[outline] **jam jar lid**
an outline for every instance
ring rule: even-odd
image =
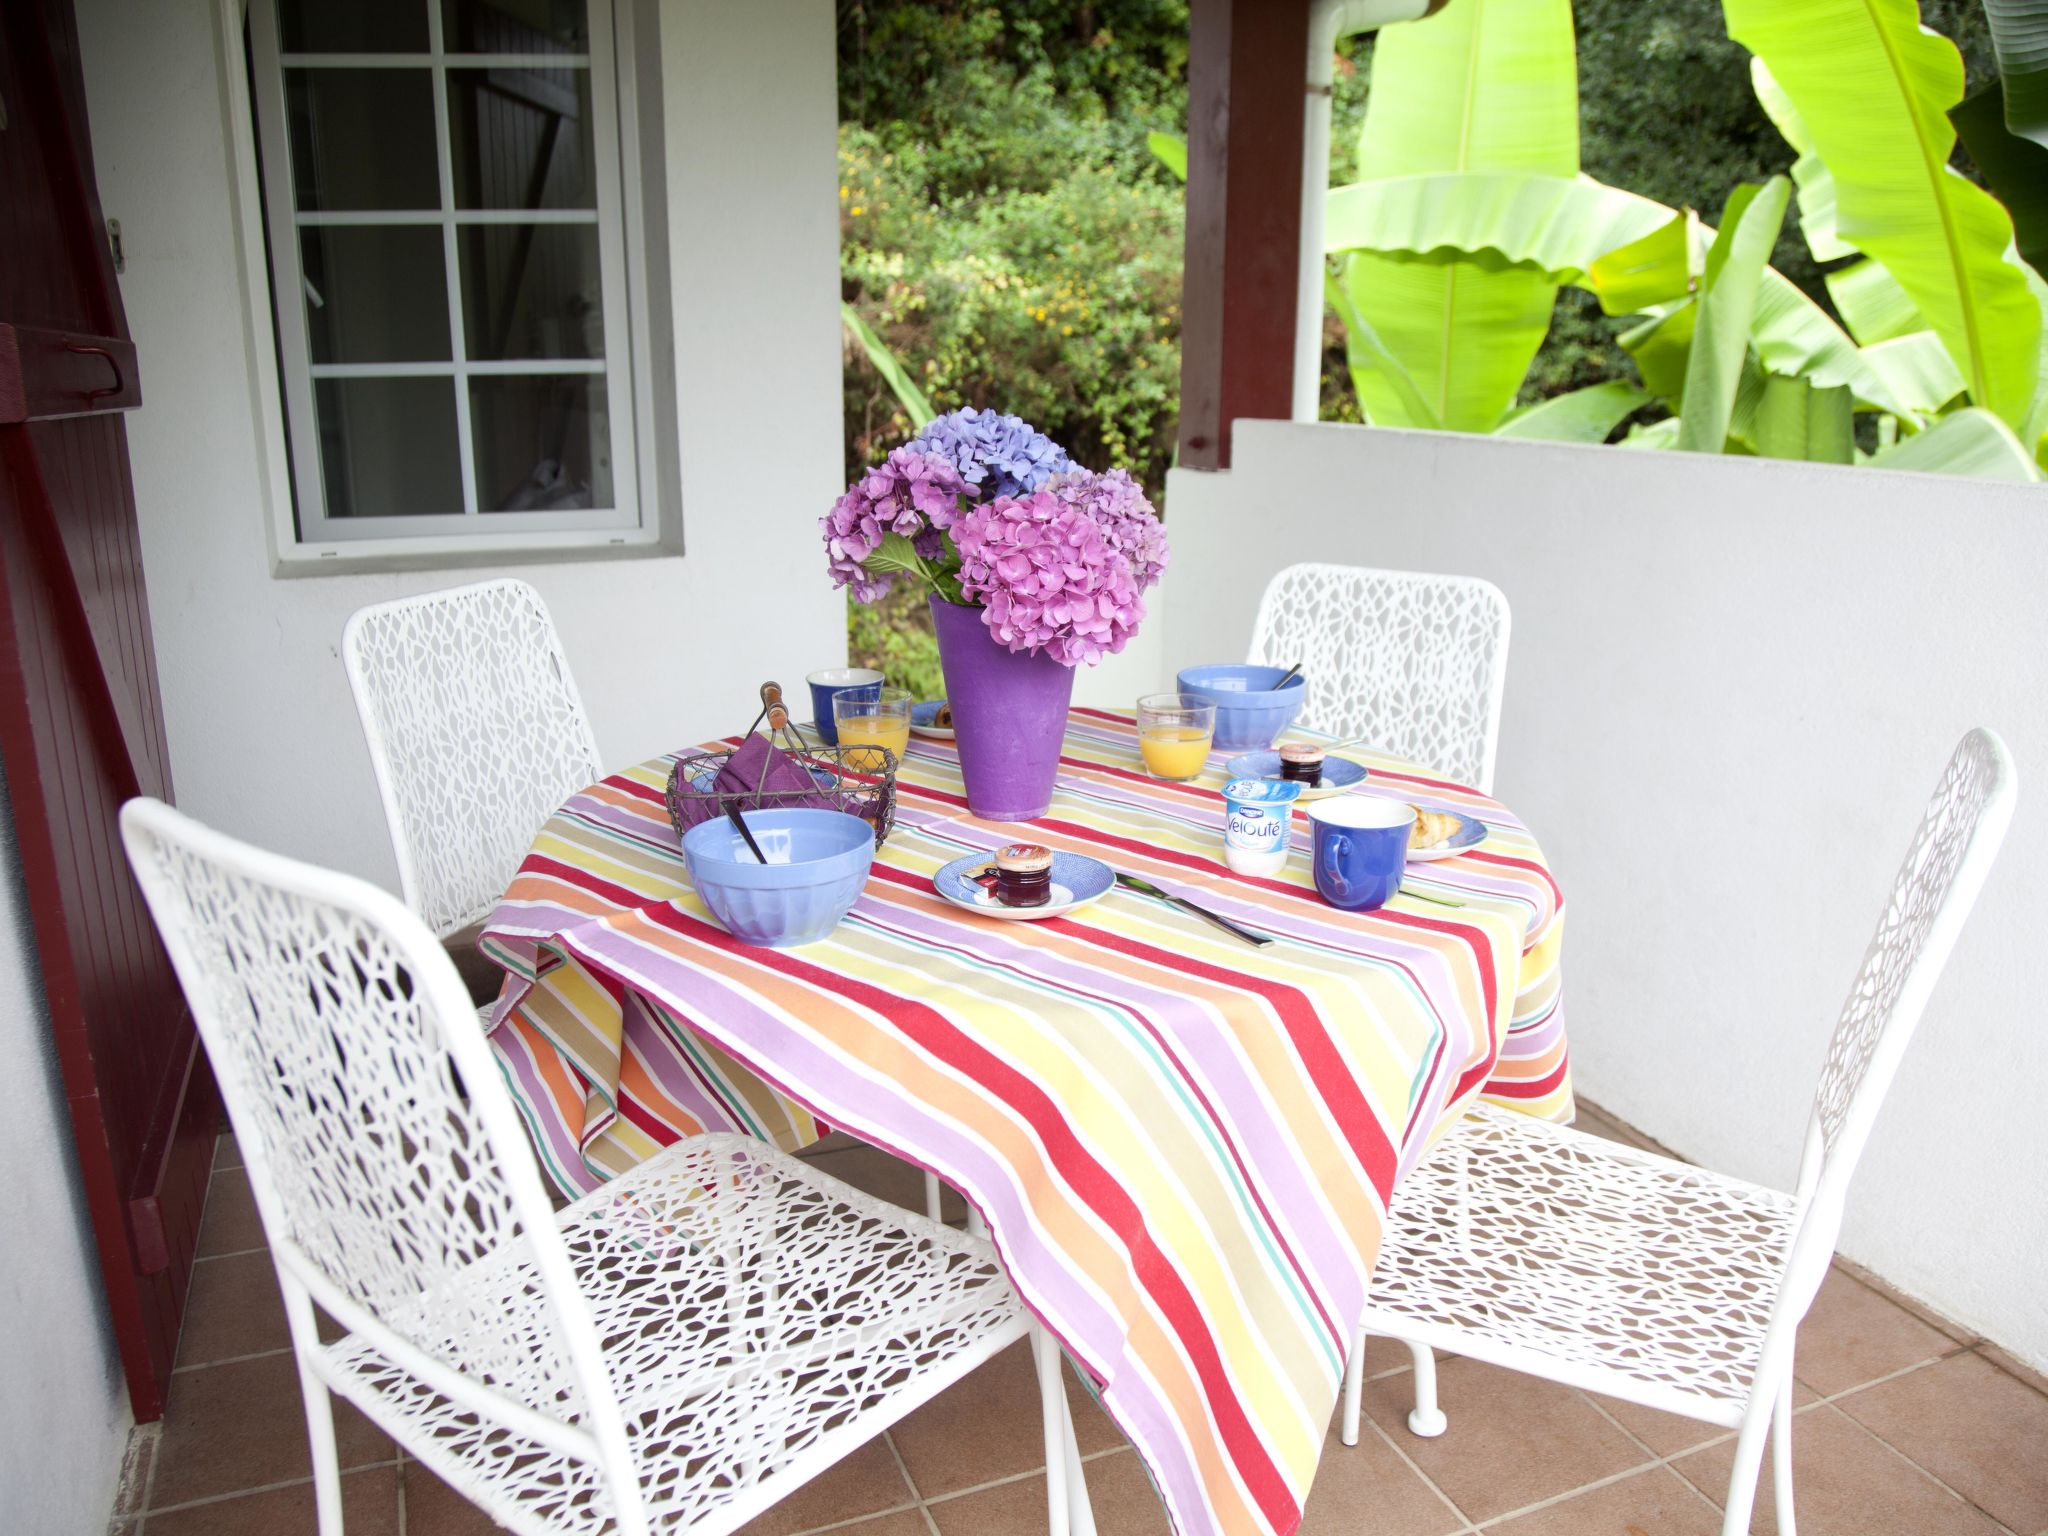
[[[1026,874],[1049,871],[1053,857],[1050,850],[1040,845],[1014,844],[1003,847],[996,852],[994,860],[996,869],[1012,873]]]
[[[1325,759],[1326,753],[1324,748],[1318,745],[1306,743],[1287,743],[1278,747],[1278,755],[1283,762],[1302,764],[1319,763]]]

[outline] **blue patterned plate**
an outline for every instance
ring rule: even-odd
[[[1315,786],[1304,786],[1298,800],[1309,801],[1348,791],[1363,783],[1370,773],[1364,765],[1343,757],[1326,757],[1321,778]],[[1271,750],[1241,754],[1230,759],[1225,768],[1228,778],[1278,779],[1283,778],[1279,753]]]
[[[946,705],[944,699],[913,703],[911,711],[911,729],[914,734],[934,739],[953,740],[955,734],[952,725],[941,725],[937,723],[938,712]]]
[[[1411,846],[1407,855],[1408,862],[1428,862],[1448,858],[1473,848],[1483,841],[1489,832],[1483,822],[1447,807],[1426,807],[1455,817],[1459,823],[1458,829],[1449,837],[1434,846],[1419,849]]]
[[[934,891],[949,904],[984,916],[1009,920],[1038,920],[1064,916],[1102,897],[1114,887],[1114,872],[1101,861],[1082,855],[1054,851],[1051,872],[1051,900],[1043,906],[1021,908],[1005,906],[995,900],[992,891],[972,878],[993,866],[993,853],[976,853],[951,861],[933,876]]]

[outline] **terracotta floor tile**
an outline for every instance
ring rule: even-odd
[[[317,1515],[314,1488],[310,1482],[147,1516],[146,1530],[159,1536],[317,1536]],[[399,1536],[398,1468],[386,1465],[343,1474],[343,1522],[348,1536]],[[410,1526],[408,1536],[443,1536],[439,1531]]]
[[[244,1164],[234,1131],[222,1131],[218,1137],[213,1166],[216,1171],[232,1168],[242,1168]]]
[[[920,1513],[913,1509],[881,1516],[852,1525],[835,1528],[830,1536],[929,1536],[929,1529]]]
[[[922,1214],[925,1208],[923,1171],[880,1149],[856,1142],[844,1149],[810,1157],[812,1166],[862,1191]],[[951,1222],[963,1219],[966,1211],[965,1201],[956,1191],[941,1186],[941,1219]]]
[[[189,1300],[177,1357],[177,1366],[184,1368],[291,1346],[290,1334],[271,1256],[264,1251],[205,1260],[194,1265]]]
[[[1925,1303],[1907,1294],[1878,1275],[1851,1260],[1837,1256],[1832,1262],[1832,1267],[1867,1287],[1957,1343],[1972,1346],[1982,1342],[1981,1337],[1963,1326],[1947,1318]]]
[[[501,1530],[487,1514],[459,1494],[421,1463],[408,1459],[401,1469],[406,1536],[493,1536]]]
[[[885,1440],[879,1435],[740,1529],[738,1536],[784,1536],[914,1503],[914,1496]]]
[[[1466,1520],[1406,1464],[1369,1423],[1363,1427],[1358,1446],[1343,1446],[1334,1423],[1325,1442],[1298,1536],[1443,1536],[1464,1528]]]
[[[1405,1373],[1366,1384],[1366,1409],[1408,1456],[1474,1521],[1488,1519],[1647,1462],[1644,1451],[1573,1389],[1463,1359],[1452,1359],[1439,1367],[1439,1401],[1449,1418],[1448,1432],[1432,1440],[1415,1437],[1405,1426],[1413,1395]]]
[[[1935,1476],[2012,1529],[2030,1534],[2048,1527],[2048,1400],[1971,1352],[1967,1352],[1840,1399],[1836,1406]]]
[[[266,1241],[245,1168],[216,1170],[211,1180],[196,1249],[197,1256],[201,1258],[265,1247]]]
[[[928,1506],[942,1536],[1044,1536],[1047,1526],[1047,1496],[1042,1473],[934,1503]],[[1103,1536],[1169,1536],[1169,1525],[1162,1505],[1136,1453],[1123,1451],[1085,1463],[1084,1469],[1096,1523]]]
[[[1721,1520],[1719,1510],[1683,1479],[1664,1468],[1652,1468],[1537,1510],[1484,1527],[1490,1536],[1636,1536],[1718,1536]]]
[[[172,1381],[150,1496],[153,1509],[311,1476],[311,1464],[295,1361],[287,1354],[178,1373]],[[392,1443],[355,1409],[336,1400],[334,1410],[340,1463],[344,1469],[394,1458]]]
[[[1799,1529],[1811,1536],[1996,1536],[1999,1526],[1946,1490],[1828,1404],[1795,1414],[1793,1436],[1796,1511]],[[1672,1462],[1672,1466],[1719,1506],[1726,1494],[1735,1445],[1730,1441]],[[1751,1525],[1752,1536],[1777,1536],[1770,1452],[1767,1447]]]
[[[955,1386],[900,1421],[889,1431],[918,1492],[926,1499],[1043,1467],[1044,1455],[1037,1382],[1027,1341],[1019,1341]],[[1083,1455],[1121,1445],[1120,1434],[1067,1368],[1068,1399],[1075,1421],[1077,1442]]]
[[[1837,1268],[1829,1273],[1798,1332],[1795,1377],[1828,1397],[1952,1351],[1957,1346],[1946,1336]]]
[[[2016,1358],[2007,1351],[1994,1344],[1987,1343],[1980,1346],[1977,1351],[1982,1357],[2036,1392],[2048,1397],[2048,1376]]]

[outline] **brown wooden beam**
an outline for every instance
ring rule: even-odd
[[[1184,468],[1228,468],[1230,423],[1237,418],[1287,419],[1291,416],[1309,7],[1308,0],[1192,0],[1179,461]]]

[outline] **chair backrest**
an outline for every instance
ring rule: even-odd
[[[551,1449],[576,1459],[560,1496],[613,1507],[625,1528],[639,1529],[639,1491],[594,1328],[516,1113],[454,966],[421,921],[390,895],[355,878],[298,863],[233,840],[152,799],[124,805],[120,823],[129,858],[182,983],[235,1130],[279,1273],[392,1364],[391,1397],[448,1398],[484,1420],[477,1433],[502,1435],[509,1456]],[[492,1260],[521,1238],[540,1284],[522,1289],[491,1282]]]
[[[1306,696],[1298,723],[1389,750],[1489,793],[1492,787],[1510,631],[1510,608],[1501,589],[1480,578],[1307,563],[1282,569],[1267,585],[1254,626],[1249,661],[1272,666],[1303,662]]]
[[[2016,794],[2015,771],[1999,736],[1980,726],[1962,737],[1938,783],[1887,898],[1876,932],[1832,1034],[1808,1127],[1798,1189],[1803,1209],[1786,1256],[1786,1266],[1765,1345],[1765,1361],[1788,1360],[1792,1334],[1823,1280],[1839,1235],[1847,1189],[1886,1094],[1925,1006],[1985,881],[2011,820]]]
[[[344,658],[377,778],[405,899],[436,933],[445,935],[487,915],[513,877],[536,832],[564,800],[602,775],[596,744],[551,618],[538,593],[526,583],[507,579],[444,590],[363,608],[350,617],[343,636]]]

